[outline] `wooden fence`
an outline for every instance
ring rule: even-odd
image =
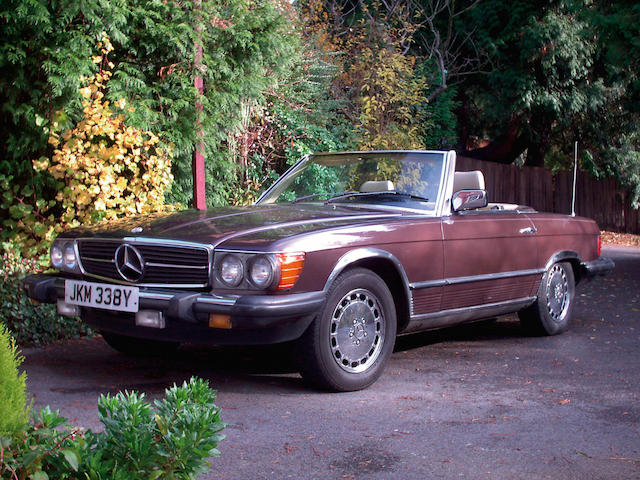
[[[456,169],[460,171],[479,170],[483,172],[490,202],[501,202],[528,205],[539,211],[544,211],[571,214],[573,172],[560,172],[554,176],[549,169],[537,167],[520,167],[478,160],[466,157],[458,157]],[[582,172],[578,172],[575,214],[596,220],[601,229],[627,233],[640,234],[640,218],[639,211],[632,208],[629,196],[616,179],[594,180]]]

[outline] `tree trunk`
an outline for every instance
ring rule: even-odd
[[[544,167],[546,154],[549,148],[551,133],[551,129],[547,127],[543,119],[536,122],[539,125],[545,125],[545,126],[534,134],[535,141],[531,141],[527,153],[527,157],[525,163],[526,166]]]
[[[492,162],[507,164],[513,163],[517,157],[523,153],[529,144],[521,133],[521,124],[519,116],[511,120],[507,132],[489,143],[487,146],[470,150],[465,150],[463,155],[469,157]]]
[[[457,151],[463,152],[467,149],[469,134],[469,120],[470,113],[468,105],[468,98],[465,92],[462,91],[457,93],[460,102],[459,106],[455,109],[454,113],[457,119],[458,131],[458,138]]]

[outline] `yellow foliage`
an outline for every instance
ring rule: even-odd
[[[415,58],[406,52],[417,27],[411,16],[412,11],[407,2],[395,2],[393,16],[378,2],[358,2],[361,18],[346,27],[344,19],[350,15],[351,4],[339,3],[331,4],[331,8],[321,0],[304,0],[300,2],[300,10],[305,22],[304,35],[313,39],[314,47],[326,53],[324,60],[330,62],[342,58],[341,71],[334,81],[334,89],[350,98],[344,113],[360,131],[359,147],[363,149],[422,149],[423,128],[416,112],[424,103],[427,86],[423,76],[416,72]],[[337,52],[344,53],[339,57],[335,57]]]
[[[369,46],[363,46],[360,58],[354,68],[358,71],[361,80],[359,101],[360,111],[358,119],[362,132],[360,146],[364,149],[417,149],[424,148],[421,139],[420,125],[415,121],[415,107],[424,102],[424,92],[427,87],[425,80],[414,73],[415,58],[407,55],[402,55],[398,48],[392,46],[376,50]]]
[[[170,153],[160,147],[160,139],[151,132],[137,129],[125,124],[123,115],[116,112],[104,98],[104,89],[111,76],[110,70],[102,69],[92,77],[79,93],[83,98],[83,119],[74,127],[59,133],[52,131],[49,142],[54,148],[51,158],[42,157],[32,162],[35,171],[47,171],[58,181],[58,193],[55,198],[56,203],[50,210],[61,212],[58,218],[51,216],[52,228],[59,231],[73,226],[117,218],[122,216],[143,214],[172,209],[164,204],[164,194],[172,182]],[[113,48],[106,34],[98,45],[101,55],[94,58],[95,63],[108,66],[106,56]],[[115,104],[122,109],[127,103],[122,99]]]

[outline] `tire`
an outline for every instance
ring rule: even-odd
[[[386,284],[378,275],[367,269],[355,268],[342,273],[338,276],[329,289],[325,305],[298,342],[297,351],[300,372],[305,380],[316,387],[333,391],[353,391],[363,389],[375,382],[381,374],[393,350],[397,327],[396,313],[393,298]]]
[[[536,303],[518,313],[522,327],[528,333],[532,335],[556,335],[562,333],[568,329],[572,318],[575,299],[575,278],[571,264],[566,262],[553,264],[544,274],[538,290]]]
[[[146,339],[131,337],[102,331],[101,334],[108,345],[119,352],[130,356],[141,357],[152,357],[164,355],[175,351],[181,345],[177,342],[172,342]]]

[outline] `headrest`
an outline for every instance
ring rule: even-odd
[[[485,184],[484,177],[482,172],[478,170],[474,171],[462,172],[454,172],[454,182],[453,193],[457,192],[461,190],[485,190]]]
[[[363,193],[381,192],[388,191],[394,191],[394,186],[393,182],[386,180],[382,181],[365,181],[361,186],[359,191]]]

